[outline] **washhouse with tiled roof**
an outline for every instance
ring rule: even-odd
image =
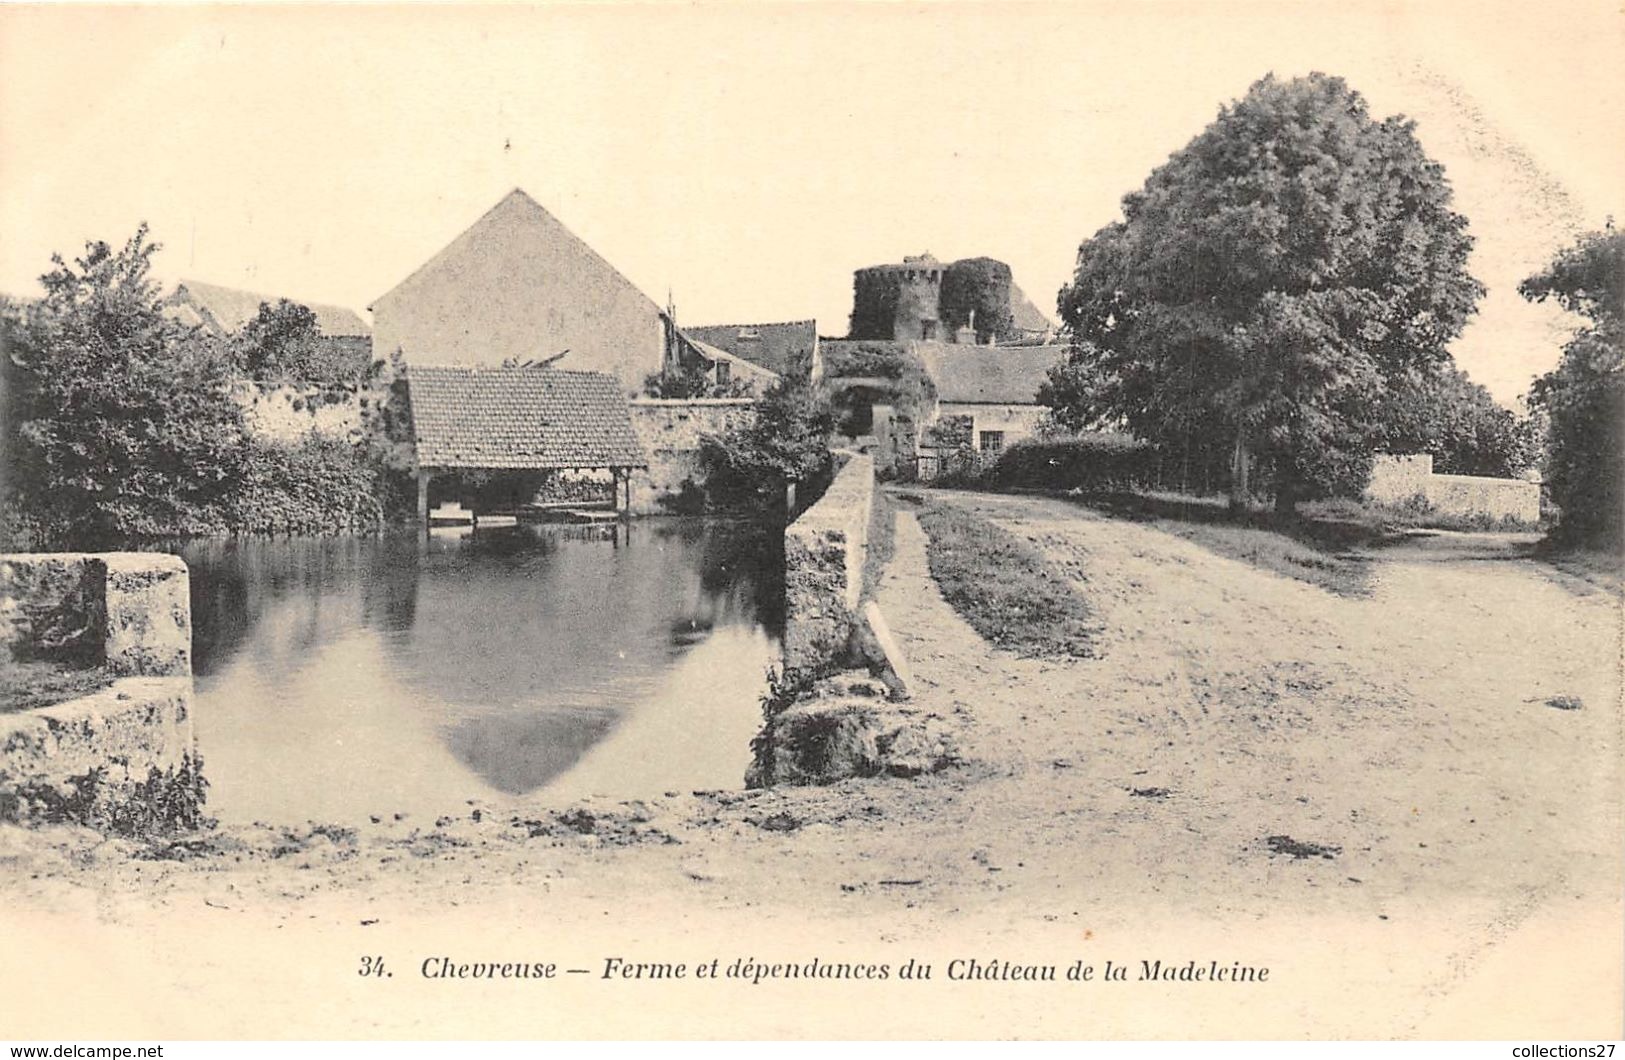
[[[620,507],[623,486],[629,490],[631,472],[648,465],[619,379],[605,373],[562,370],[538,365],[498,366],[415,364],[407,373],[418,473],[418,515],[427,523],[432,489],[439,478],[442,498],[460,503],[479,484],[484,502],[511,516],[539,506],[536,487],[560,472],[595,472],[610,483],[610,505]]]

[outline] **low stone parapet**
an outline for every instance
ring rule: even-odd
[[[0,555],[0,648],[18,659],[60,660],[77,665],[99,665],[118,676],[191,676],[191,632],[188,570],[180,557],[159,553],[28,553]]]
[[[26,676],[27,667],[82,671],[96,690],[30,709],[0,713],[0,819],[23,822],[69,820],[133,832],[151,826],[176,827],[197,819],[203,790],[191,721],[192,683],[188,568],[177,556],[155,553],[0,555],[0,647]]]
[[[858,619],[864,588],[862,581],[875,488],[873,459],[865,454],[850,455],[823,496],[785,530],[785,577],[786,611],[783,645],[785,672],[790,675],[816,675],[824,673],[844,659]]]

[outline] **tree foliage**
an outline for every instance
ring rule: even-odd
[[[1451,364],[1438,371],[1411,371],[1391,378],[1381,406],[1381,446],[1393,453],[1431,453],[1435,472],[1445,474],[1513,477],[1539,461],[1528,425],[1493,399],[1489,392]]]
[[[694,364],[675,371],[659,371],[648,374],[644,381],[643,391],[645,395],[659,399],[688,400],[693,399],[747,397],[752,395],[753,389],[749,380],[739,377],[730,378],[725,382],[717,383],[705,368]]]
[[[955,261],[944,270],[939,301],[939,315],[949,333],[974,321],[977,341],[983,343],[1008,340],[1015,335],[1011,298],[1012,274],[1008,264],[992,258],[982,257]]]
[[[1531,301],[1551,299],[1585,319],[1565,347],[1557,368],[1536,380],[1530,394],[1530,405],[1550,418],[1546,476],[1554,500],[1562,510],[1559,532],[1572,539],[1620,543],[1625,503],[1625,235],[1609,224],[1604,230],[1583,235],[1544,270],[1527,278],[1518,290]]]
[[[342,341],[323,336],[314,312],[304,305],[281,299],[274,303],[262,303],[257,313],[232,339],[233,353],[241,370],[256,381],[305,383],[329,386],[361,384],[369,372],[371,359],[367,351],[354,349]]]
[[[1465,218],[1451,210],[1451,192],[1441,167],[1424,154],[1406,118],[1371,119],[1364,99],[1339,78],[1315,74],[1291,81],[1263,78],[1123,201],[1124,217],[1080,245],[1074,281],[1061,291],[1059,309],[1074,346],[1041,395],[1065,426],[1120,425],[1171,450],[1231,448],[1238,473],[1232,491],[1245,492],[1248,468],[1256,458],[1273,483],[1278,506],[1287,509],[1300,497],[1359,491],[1380,433],[1380,395],[1388,379],[1449,358],[1445,345],[1461,331],[1484,289],[1464,267],[1472,242]]]
[[[828,475],[833,463],[828,441],[833,430],[833,416],[826,402],[819,397],[805,372],[791,372],[767,390],[758,401],[754,418],[748,425],[721,436],[703,436],[698,457],[706,492],[713,506],[732,508],[748,507],[762,512],[782,509],[787,485],[816,483]]]
[[[230,492],[243,467],[246,438],[241,411],[230,395],[233,362],[218,344],[166,316],[149,269],[155,251],[144,224],[120,249],[95,241],[71,264],[53,255],[53,269],[40,278],[45,294],[7,324],[6,388],[7,470],[14,501],[31,516],[41,542],[89,542],[127,535],[162,535],[218,531],[227,525]]]
[[[402,362],[368,367],[359,380],[365,432],[360,445],[316,436],[280,441],[252,436],[233,392],[246,371],[240,356],[250,346],[287,352],[311,335],[309,311],[286,303],[263,307],[247,338],[221,341],[171,318],[149,273],[157,249],[144,225],[120,248],[93,241],[72,264],[55,255],[38,300],[0,303],[0,441],[4,444],[0,536],[19,547],[100,547],[131,539],[219,533],[335,532],[378,527],[381,513],[410,512],[405,486],[411,463],[411,427]],[[290,363],[268,358],[256,364],[278,373]]]

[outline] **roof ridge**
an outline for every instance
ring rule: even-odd
[[[375,304],[414,280],[447,255],[450,250],[488,220],[494,214],[510,202],[518,202],[550,220],[568,239],[572,240],[653,307],[657,312],[661,312],[659,305],[612,263],[576,233],[558,217],[520,187],[515,187],[400,281],[368,303],[367,310],[372,311]]]
[[[505,204],[517,197],[521,198],[536,206],[540,205],[521,188],[515,187],[454,236],[438,250],[405,277],[380,295],[371,300],[366,308],[371,312],[375,303],[413,279],[428,268],[447,252],[450,248],[476,228]]]
[[[542,364],[491,365],[461,362],[425,362],[408,365],[408,371],[444,370],[477,373],[491,373],[509,371],[541,371],[564,374],[591,376],[599,376],[614,380],[618,379],[611,373],[581,368],[560,368]]]
[[[816,318],[794,320],[747,323],[748,322],[689,325],[682,325],[683,330],[692,327],[696,329],[717,328],[774,327],[806,324],[811,325],[816,325]]]
[[[324,335],[331,338],[371,337],[370,323],[355,309],[338,302],[318,301],[282,293],[272,293],[192,278],[182,277],[174,281],[174,289],[165,296],[165,304],[175,304],[183,291],[190,295],[194,306],[216,326],[228,331],[244,326],[255,314],[247,306],[275,305],[282,302],[305,307],[316,316],[319,328]],[[233,319],[221,319],[221,311]]]
[[[189,278],[180,278],[175,281],[177,287],[202,287],[261,298],[261,300],[284,300],[312,308],[337,309],[356,314],[356,310],[337,302],[318,302],[290,296],[286,294],[275,294],[243,287],[237,287],[212,281]]]

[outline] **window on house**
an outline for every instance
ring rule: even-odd
[[[720,385],[724,385],[730,382],[731,374],[731,366],[728,362],[722,361],[716,362],[716,382]]]
[[[1005,441],[1005,431],[981,431],[979,449],[985,453],[997,453],[1003,449]]]

